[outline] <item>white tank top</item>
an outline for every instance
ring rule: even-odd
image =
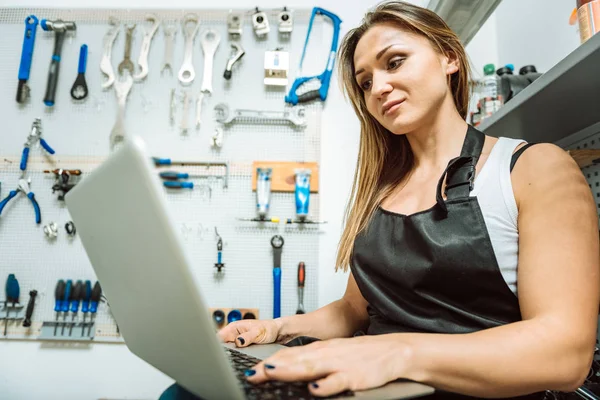
[[[510,138],[500,137],[492,149],[488,158],[474,183],[474,188],[469,195],[477,197],[491,241],[500,271],[509,288],[517,295],[518,242],[519,236],[517,223],[518,219],[518,211],[511,180],[510,165],[513,152],[524,141]]]

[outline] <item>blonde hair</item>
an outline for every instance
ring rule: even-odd
[[[378,5],[375,9],[366,14],[360,26],[349,31],[344,38],[340,47],[339,58],[339,73],[343,91],[349,99],[360,121],[361,131],[358,159],[350,198],[345,213],[345,226],[339,243],[335,269],[341,268],[346,272],[350,263],[355,239],[367,226],[375,210],[381,203],[412,169],[414,160],[413,154],[405,135],[395,135],[388,131],[368,112],[362,91],[355,79],[354,52],[361,37],[374,25],[386,23],[395,25],[406,31],[423,36],[428,39],[434,48],[442,54],[455,56],[459,64],[458,72],[449,76],[449,84],[457,110],[462,117],[466,118],[469,101],[469,78],[470,74],[468,58],[459,38],[438,15],[429,10],[400,1],[388,1]]]

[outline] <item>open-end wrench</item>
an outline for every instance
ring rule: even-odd
[[[165,45],[164,59],[162,68],[161,69],[161,73],[168,68],[173,73],[173,62],[174,46],[174,42],[175,36],[177,32],[177,25],[173,24],[168,25],[163,22],[163,29]]]
[[[218,103],[214,108],[216,121],[223,124],[230,124],[236,120],[243,122],[247,122],[251,123],[255,122],[268,121],[275,123],[285,123],[289,122],[298,127],[302,127],[306,126],[305,112],[304,107],[295,106],[284,111],[269,111],[259,110],[237,109],[231,112],[226,103]]]
[[[187,134],[188,129],[189,111],[189,91],[186,90],[184,93],[183,102],[183,107],[182,118],[180,127],[182,134]]]
[[[185,46],[184,61],[180,69],[178,76],[179,81],[184,84],[189,84],[195,79],[195,71],[193,65],[193,45],[196,34],[199,28],[199,20],[197,15],[193,14],[189,14],[184,17],[182,24],[182,29],[185,36]]]
[[[160,25],[160,20],[153,14],[148,14],[146,17],[146,21],[151,23],[150,27],[145,27],[145,33],[142,44],[138,61],[138,65],[140,68],[140,72],[132,77],[136,80],[143,80],[148,74],[148,56],[151,43],[154,36],[157,30]]]
[[[134,73],[134,66],[131,60],[131,48],[133,33],[136,27],[136,24],[124,27],[126,28],[126,38],[125,43],[124,58],[122,62],[118,66],[118,71],[121,76],[124,70],[128,70],[131,77]]]
[[[201,35],[201,44],[204,57],[204,67],[203,80],[201,88],[201,92],[207,92],[212,94],[212,83],[213,69],[214,55],[220,43],[220,36],[218,32],[211,29],[204,30]]]
[[[126,74],[126,77],[115,80],[114,84],[115,92],[117,97],[118,107],[117,118],[109,138],[111,151],[115,146],[116,144],[123,141],[126,137],[125,124],[125,110],[127,98],[133,84],[133,79],[130,74]]]
[[[102,83],[102,88],[105,89],[109,88],[114,83],[115,77],[112,65],[111,60],[112,47],[115,40],[119,33],[120,29],[120,21],[113,17],[109,17],[109,22],[112,26],[109,30],[105,35],[103,41],[103,54],[100,65],[101,72],[107,76],[107,80]]]

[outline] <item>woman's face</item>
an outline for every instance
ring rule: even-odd
[[[355,79],[362,90],[368,111],[380,124],[393,133],[402,134],[416,130],[434,116],[441,106],[447,96],[451,95],[447,76],[458,71],[458,63],[437,52],[425,37],[407,32],[391,24],[379,24],[370,28],[359,41],[354,53]]]

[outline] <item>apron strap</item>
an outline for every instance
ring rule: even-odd
[[[475,168],[482,151],[486,135],[469,125],[460,156],[450,160],[447,167],[438,182],[436,194],[436,200],[444,215],[447,216],[448,211],[442,195],[442,187],[444,180],[447,176],[444,192],[448,200],[468,197],[474,186],[474,182],[476,173]]]

